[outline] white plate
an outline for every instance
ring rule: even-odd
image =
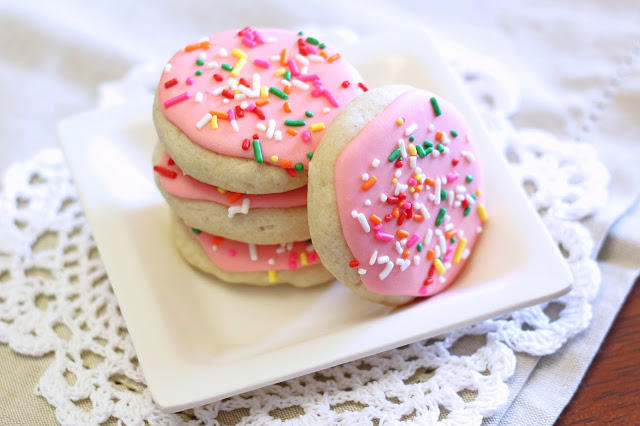
[[[151,393],[161,409],[169,412],[185,409],[403,345],[560,296],[570,290],[571,275],[560,253],[519,186],[512,179],[501,156],[492,147],[474,109],[425,34],[421,33],[394,34],[363,40],[343,50],[343,56],[351,58],[371,87],[392,83],[408,83],[431,90],[452,101],[467,115],[485,165],[487,203],[491,218],[467,268],[452,287],[438,296],[395,309],[376,305],[357,298],[337,282],[320,288],[301,290],[284,286],[268,289],[223,284],[190,268],[179,256],[170,237],[168,208],[153,183],[150,159],[156,137],[151,118],[151,98],[140,99],[118,107],[88,111],[61,121],[58,132],[93,233],[128,327]]]

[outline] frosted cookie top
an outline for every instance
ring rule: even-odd
[[[215,34],[187,46],[174,55],[164,69],[157,90],[159,105],[164,115],[194,142],[206,149],[227,156],[251,159],[261,163],[277,165],[289,170],[291,174],[306,168],[324,132],[340,109],[366,89],[357,73],[335,50],[315,38],[280,29],[234,30]]]
[[[334,171],[339,218],[345,241],[355,258],[344,261],[358,269],[362,283],[369,291],[384,295],[424,296],[436,294],[448,286],[460,271],[474,245],[477,236],[487,215],[483,200],[483,178],[465,120],[452,105],[426,91],[410,90],[397,98],[359,133],[340,154]]]

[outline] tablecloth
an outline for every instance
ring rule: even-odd
[[[610,325],[640,267],[639,194],[640,124],[636,118],[640,112],[640,9],[633,1],[533,2],[444,2],[428,4],[414,0],[398,4],[384,1],[301,3],[280,1],[255,3],[157,2],[94,2],[67,1],[57,2],[0,3],[0,92],[4,101],[0,118],[0,170],[44,147],[56,145],[53,130],[58,119],[96,104],[98,83],[121,78],[133,65],[168,56],[186,41],[225,28],[245,26],[319,27],[346,26],[361,35],[406,26],[424,27],[503,63],[518,76],[524,89],[518,114],[512,118],[517,127],[537,127],[566,139],[592,144],[612,174],[609,203],[585,222],[597,241],[594,251],[602,267],[603,285],[595,304],[592,326],[549,357],[519,356],[516,374],[509,380],[510,400],[501,412],[486,420],[487,424],[551,424],[569,400]],[[47,424],[55,422],[52,407],[33,394],[33,389],[48,360],[22,357],[0,344],[0,422],[4,424]]]

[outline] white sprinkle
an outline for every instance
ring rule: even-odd
[[[247,108],[248,106],[248,102],[246,101],[242,101],[244,102],[241,102],[240,106],[243,110]]]
[[[257,245],[249,243],[248,246],[249,248],[250,258],[252,261],[256,261],[258,260],[258,256],[256,246]]]
[[[208,63],[207,64],[206,66],[211,69],[215,69],[219,67],[219,64],[217,62],[213,61]]]
[[[389,262],[389,257],[387,256],[379,256],[377,259],[377,263],[380,264],[386,263]]]
[[[446,247],[447,247],[445,239],[443,235],[440,235],[439,238],[439,245],[441,253],[446,253]]]
[[[212,248],[213,251],[217,251],[218,247],[217,245],[213,245]]]
[[[274,134],[274,139],[277,141],[281,141],[282,139],[282,132],[280,130],[276,130]]]
[[[424,239],[424,244],[427,245],[429,244],[431,240],[433,235],[433,231],[432,229],[428,229]]]
[[[384,280],[389,274],[393,268],[394,266],[393,262],[388,262],[383,270],[379,275],[380,280]]]
[[[238,89],[238,85],[237,80],[233,78],[229,78],[228,80],[227,78],[227,83],[231,90],[232,89],[234,91]]]
[[[402,246],[406,245],[406,244],[408,240],[409,239],[405,238],[401,240],[400,239],[400,243]]]
[[[388,197],[383,193],[381,193],[380,196],[380,201],[384,203],[384,201],[385,203]]]
[[[402,170],[398,169],[397,169],[394,174],[394,176],[399,179],[402,174]]]
[[[433,123],[431,123],[430,125],[429,123],[428,130],[429,132],[433,132],[435,128]]]
[[[446,145],[443,150],[443,155],[446,154],[447,154],[451,151],[450,150]]]
[[[421,204],[419,209],[425,220],[430,218],[430,215],[424,204]]]
[[[224,104],[227,104],[231,101],[227,98],[224,98],[223,101]]]
[[[299,53],[295,55],[295,59],[300,63],[304,65],[309,65],[309,60],[305,57]],[[280,59],[278,55],[278,60]]]
[[[402,254],[403,253],[403,249],[402,246],[399,241],[395,241],[395,247],[398,254]]]
[[[434,201],[435,200],[435,196],[432,194],[428,194],[428,197],[430,201]]]
[[[444,265],[447,270],[451,268],[451,266],[452,266],[450,262],[445,262]]]
[[[276,37],[272,36],[270,37],[269,37],[264,41],[267,43],[275,43],[278,39]]]
[[[451,218],[449,215],[445,215],[443,221],[446,227],[447,222],[448,224]]]
[[[197,129],[201,129],[212,119],[212,115],[210,113],[206,113],[196,124]]]
[[[446,280],[447,279],[443,276],[441,276],[438,278],[439,282],[444,283]]]
[[[281,79],[281,84],[285,86],[290,86],[293,84],[289,81],[284,79],[282,81]]]
[[[285,252],[286,251],[284,246],[277,248],[276,251],[277,254],[281,254]]]
[[[231,120],[231,124],[233,129],[235,132],[239,132],[239,126],[236,120],[234,119],[235,120]]]
[[[247,96],[246,94],[240,93],[234,95],[234,100],[242,100],[246,98]]]
[[[363,213],[359,213],[357,216],[358,220],[359,220],[360,224],[365,232],[368,233],[370,232],[370,226],[367,221]]]
[[[292,83],[293,86],[302,90],[306,91],[310,89],[310,86],[306,83],[302,81],[297,79],[293,79],[291,83]]]
[[[361,177],[364,182],[366,182],[369,178],[369,174],[365,173],[361,176]]]
[[[466,151],[462,151],[461,154],[465,160],[469,162],[469,163],[473,163],[475,161],[475,157],[472,152]]]
[[[377,258],[378,252],[376,249],[371,256],[369,262],[370,265],[374,265],[375,262]]]
[[[409,259],[405,259],[404,261],[403,259],[403,265],[401,267],[401,272],[405,271],[411,264],[411,261]]]
[[[439,245],[436,245],[435,248],[435,257],[438,258],[441,256],[441,250]]]
[[[217,96],[221,94],[227,87],[228,86],[224,86],[217,88],[212,91],[212,95]]]
[[[464,238],[464,230],[460,229],[458,233],[458,237],[460,238]]]
[[[239,85],[241,86],[238,86],[238,90],[245,96],[251,98],[256,97],[256,95],[253,90],[243,85]],[[237,99],[238,94],[235,95],[236,99]],[[242,107],[242,104],[241,106],[242,109],[244,109],[247,107],[243,108]],[[246,103],[246,101],[243,101],[243,103]]]
[[[278,55],[274,55],[270,57],[270,60],[273,61],[278,61],[279,63],[280,59],[280,56]]]
[[[167,63],[164,69],[165,72],[169,72],[171,70],[172,66],[172,64],[168,63]]]
[[[308,65],[303,66],[300,70],[300,74],[303,75],[309,74],[308,73]]]
[[[252,89],[256,98],[260,93],[261,83],[261,79],[260,74],[256,73],[255,72],[252,78]]]
[[[405,191],[408,187],[408,185],[406,184],[400,184],[398,181],[396,184],[395,194],[396,196]]]
[[[401,151],[401,155],[403,158],[407,158],[408,157],[405,145],[405,143],[404,139],[399,139],[398,142],[398,147],[399,147]]]
[[[364,203],[365,205],[366,206],[371,206],[372,202],[371,204],[371,200],[367,199],[367,201],[366,199]]]
[[[228,52],[227,51],[224,47],[219,50],[219,55],[222,57],[226,57],[228,56]]]
[[[357,210],[352,210],[351,214],[352,218],[356,218],[358,214]]]
[[[414,170],[417,164],[417,157],[415,156],[411,156],[410,159],[410,168]]]
[[[475,201],[473,197],[471,197],[468,193],[466,197],[468,202],[473,205],[474,203],[475,205]]]
[[[405,136],[409,136],[413,133],[418,129],[418,127],[417,123],[413,123],[408,127],[406,128],[405,132]]]
[[[270,265],[274,265],[275,263],[275,259],[273,258],[269,258],[271,259],[268,259],[267,263]]]
[[[256,128],[262,131],[266,131],[266,126],[262,123],[257,123],[256,126]]]
[[[358,274],[361,275],[367,274],[365,273],[367,272],[366,269],[360,268],[358,270]]]
[[[314,247],[313,244],[309,243],[305,249],[309,253],[314,251]]]
[[[330,112],[331,110],[331,108],[327,107],[326,106],[323,110],[323,113],[326,114]]]
[[[440,178],[436,178],[434,193],[435,199],[434,203],[437,205],[440,205],[441,201],[441,180]]]
[[[268,123],[268,128],[266,134],[266,135],[268,139],[272,139],[274,134],[275,130],[276,123],[274,119],[270,119]]]
[[[249,211],[250,203],[250,199],[248,198],[244,198],[241,206],[232,206],[228,208],[228,216],[229,218],[233,218],[236,214],[240,213],[246,215]]]
[[[195,98],[195,102],[201,103],[203,99],[203,96],[202,92],[197,92]]]
[[[380,162],[380,160],[376,158],[374,158],[371,164],[373,168],[377,168],[379,166]]]
[[[482,226],[478,226],[476,229],[476,233],[481,233],[483,231],[483,227]]]
[[[416,266],[420,264],[420,257],[419,255],[415,255],[414,258],[414,263]]]
[[[414,200],[417,200],[418,199],[420,194],[418,192],[414,192],[412,195]]]
[[[459,193],[465,193],[466,191],[466,187],[463,185],[457,185],[455,189],[456,192]]]
[[[450,230],[453,229],[454,225],[453,223],[450,223],[445,226],[445,232]]]
[[[457,208],[461,206],[461,202],[459,201],[455,201],[453,205],[456,209]]]
[[[466,248],[463,252],[461,257],[463,258],[461,259],[465,259],[469,256],[470,252],[468,248]]]
[[[322,56],[310,54],[310,55],[307,56],[310,61],[313,62],[319,63],[324,62],[324,58]]]
[[[448,194],[448,198],[449,206],[452,206],[454,201],[454,192],[453,190],[449,190]]]
[[[209,37],[207,36],[203,36],[202,38],[197,41],[202,42],[209,41]]]
[[[441,181],[442,185],[446,185],[448,182],[448,180],[446,176],[443,176],[441,179]]]
[[[286,243],[286,247],[287,251],[291,251],[293,248],[293,242],[288,242],[290,243]]]
[[[440,229],[436,229],[435,231],[435,235],[438,236],[442,235],[442,230]]]
[[[436,150],[433,150],[432,152],[432,156],[437,158],[438,157],[440,156],[440,151]]]

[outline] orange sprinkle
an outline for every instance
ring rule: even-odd
[[[232,203],[236,201],[240,198],[241,198],[243,194],[241,193],[234,192],[232,193],[226,197],[226,201],[231,204]]]
[[[457,235],[458,231],[459,230],[453,229],[450,230],[445,233],[446,240],[447,239],[449,239]]]
[[[435,254],[433,250],[428,250],[427,255],[427,260],[432,260],[434,258]]]
[[[425,180],[425,183],[430,186],[434,186],[435,185],[435,181],[431,178],[427,177]]]
[[[399,217],[399,208],[397,207],[395,207],[392,212],[392,217],[396,218]]]
[[[229,117],[227,113],[215,111],[209,111],[210,114],[216,116],[220,119],[228,119],[228,117]]]
[[[416,185],[414,189],[416,193],[417,192],[421,192],[423,188],[423,185],[421,184],[417,185]]]
[[[418,213],[414,213],[413,218],[413,220],[419,222],[423,221],[423,215]]]
[[[287,131],[288,134],[292,136],[296,136],[297,135],[297,131],[291,128],[288,128]]]
[[[192,44],[185,47],[185,52],[190,52],[201,48],[205,50],[209,49],[210,47],[210,42],[208,41],[204,41],[198,43]]]
[[[282,168],[287,168],[291,167],[291,161],[289,160],[282,160],[280,164]]]
[[[410,255],[409,251],[408,250],[404,250],[402,254],[402,255],[405,259],[409,257]]]
[[[377,178],[375,176],[371,176],[367,181],[362,184],[362,189],[366,191],[367,190],[368,190],[377,182]]]
[[[441,141],[442,140],[443,134],[441,131],[438,131],[435,136],[435,138],[437,141]]]
[[[407,238],[409,237],[409,233],[406,231],[402,229],[398,229],[398,231],[396,233],[397,236],[401,238]]]
[[[283,49],[281,52],[280,57],[280,64],[284,66],[285,65],[287,64],[288,58],[288,53],[287,49]]]
[[[327,62],[331,63],[339,59],[340,59],[341,56],[340,53],[336,53],[327,59]]]
[[[324,51],[320,51],[319,55],[325,59],[327,59],[327,55],[328,56],[326,52]]]
[[[256,106],[261,107],[269,103],[269,101],[270,100],[264,98],[260,99],[255,102]]]
[[[212,236],[211,240],[211,244],[214,245],[218,245],[223,242],[224,239],[222,237],[216,236]]]
[[[374,214],[371,214],[370,217],[371,222],[372,222],[377,225],[378,224],[382,222],[382,219]]]
[[[292,112],[292,110],[291,106],[289,102],[285,102],[283,105],[283,108],[286,113],[288,113]]]
[[[283,90],[285,94],[289,95],[291,90],[289,85],[285,85]]]

